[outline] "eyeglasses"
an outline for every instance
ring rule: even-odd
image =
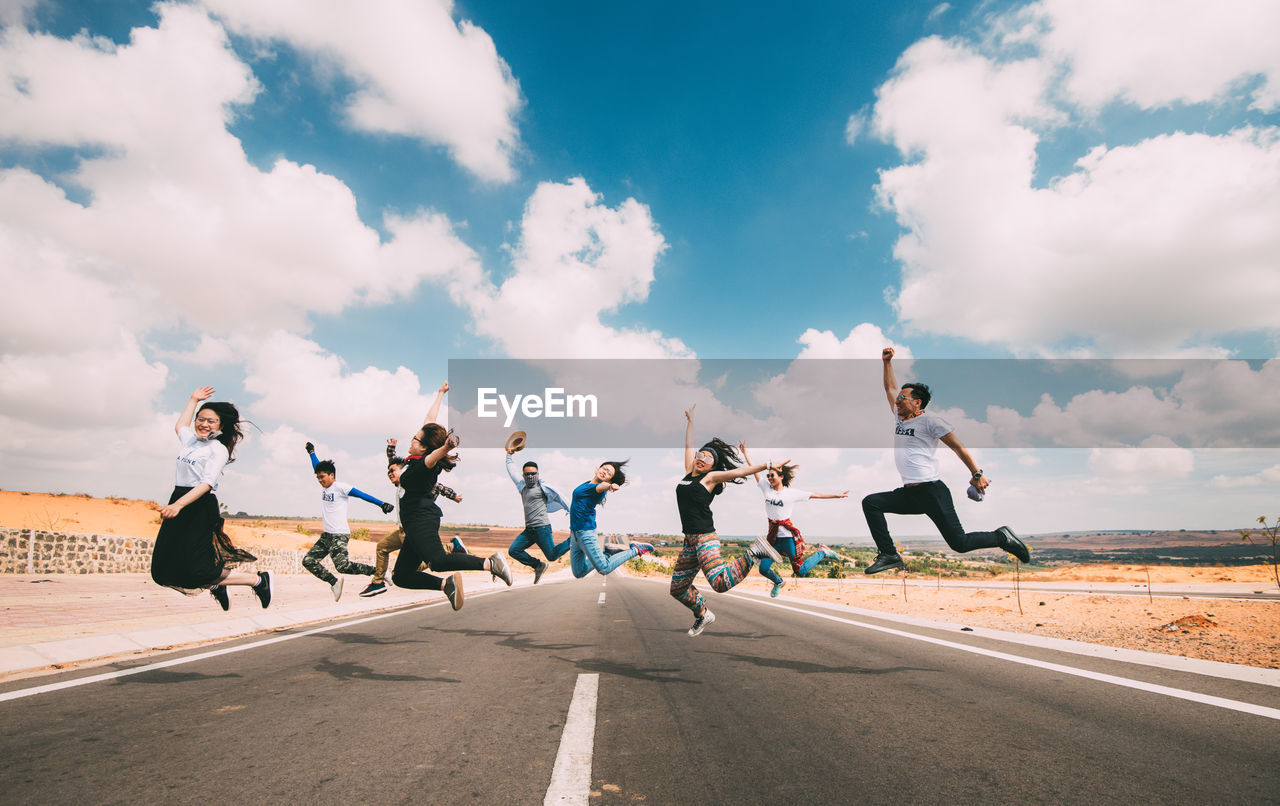
[[[221,419],[215,416],[210,417],[198,417],[194,420],[197,423],[205,424],[217,426]]]

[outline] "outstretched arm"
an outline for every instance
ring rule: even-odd
[[[899,392],[899,389],[891,362],[894,355],[894,348],[887,347],[882,350],[883,372],[883,379],[884,387],[889,405],[892,410],[896,412],[896,399]]]
[[[423,462],[426,467],[433,467],[451,450],[459,444],[460,441],[456,434],[450,434],[441,446],[427,454],[423,458]]]
[[[397,438],[388,438],[386,445],[386,451],[388,466],[396,462],[398,458],[395,450],[398,444]]]
[[[971,482],[979,492],[983,492],[989,486],[989,481],[965,447],[952,431],[939,439],[954,452],[971,472]]]
[[[848,489],[837,494],[812,493],[809,499],[840,499],[847,498],[849,494]]]
[[[176,422],[174,430],[176,434],[183,428],[191,425],[195,415],[198,404],[212,396],[216,390],[211,386],[204,386],[193,391]]]
[[[687,422],[685,438],[685,451],[684,462],[686,473],[692,472],[695,453],[693,445],[693,437],[694,431],[693,414],[696,403],[684,412],[686,417]]]
[[[739,450],[746,465],[751,465],[751,462],[747,454],[747,449],[744,441],[740,441],[739,446]],[[759,481],[759,477],[758,473],[753,473],[753,480],[758,483]]]
[[[371,503],[381,508],[383,512],[388,514],[394,510],[394,505],[382,501],[352,486],[349,494]]]
[[[311,463],[314,472],[319,462],[317,455],[316,455],[313,443],[308,441],[305,445],[305,449],[309,456]]]
[[[447,381],[442,384],[438,390],[431,406],[424,420],[424,425],[437,422],[439,413],[443,398],[450,386]]]
[[[761,465],[747,465],[729,470],[708,472],[701,480],[705,487],[712,488],[719,483],[748,475],[754,475],[767,470],[771,467],[772,463]]]

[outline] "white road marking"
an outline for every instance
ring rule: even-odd
[[[46,685],[0,693],[0,703],[35,695],[129,676],[265,646],[333,630],[340,629],[447,604],[445,600],[420,606],[386,612],[364,618],[316,628],[293,634],[275,637],[247,644],[210,651],[133,668],[104,673]],[[469,594],[466,599],[471,600],[501,592],[506,589]]]
[[[601,592],[598,600],[598,604],[604,604],[606,600],[606,592]]]
[[[572,804],[576,806],[587,806],[589,799],[599,678],[599,674],[580,674],[577,679],[552,774],[550,785],[543,802],[545,806],[552,804]]]
[[[971,653],[1119,686],[1126,687],[1222,708],[1256,715],[1280,721],[1280,709],[1273,708],[1140,681],[991,650],[853,620],[772,602],[762,602],[738,595],[730,594],[735,598],[880,632]]]

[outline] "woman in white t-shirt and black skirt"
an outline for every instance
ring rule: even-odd
[[[231,461],[235,446],[242,438],[239,413],[235,406],[225,402],[201,403],[213,395],[214,387],[204,386],[192,393],[174,427],[181,446],[176,464],[175,487],[167,505],[160,508],[162,522],[152,555],[151,574],[155,582],[190,595],[208,589],[224,611],[229,609],[228,585],[252,586],[262,606],[267,608],[271,599],[271,576],[269,571],[256,573],[233,570],[236,565],[256,560],[255,556],[233,545],[223,529],[223,520],[215,493],[222,469]]]

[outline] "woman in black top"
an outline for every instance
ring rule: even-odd
[[[670,588],[671,595],[693,611],[696,619],[688,634],[696,637],[716,618],[693,583],[699,568],[716,592],[725,592],[743,580],[758,559],[769,558],[780,563],[780,555],[762,538],[757,538],[747,553],[730,562],[721,558],[720,541],[716,533],[710,506],[714,497],[722,492],[726,483],[741,483],[742,477],[769,469],[772,464],[742,466],[735,448],[716,437],[695,452],[693,445],[693,411],[696,406],[686,411],[685,463],[686,475],[676,488],[676,496],[685,540],[681,552],[675,563]]]
[[[394,585],[411,589],[443,590],[455,611],[463,605],[463,592],[460,573],[454,573],[447,579],[417,570],[420,563],[437,572],[471,570],[490,570],[494,577],[503,579],[509,587],[513,576],[500,552],[486,559],[465,553],[446,551],[438,534],[442,513],[433,494],[441,472],[451,471],[457,464],[458,456],[450,453],[461,441],[452,431],[432,421],[439,405],[439,400],[447,390],[447,384],[442,386],[427,421],[410,441],[408,458],[398,477],[398,482],[404,493],[399,502],[404,538],[392,575]]]

